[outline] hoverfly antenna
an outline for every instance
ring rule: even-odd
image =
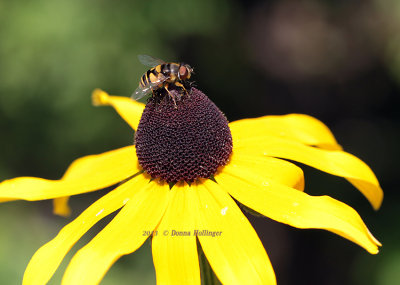
[[[193,68],[188,64],[184,63],[182,64],[188,69],[190,73],[194,73],[194,72]]]

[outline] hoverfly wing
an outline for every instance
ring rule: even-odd
[[[150,86],[143,87],[139,86],[133,93],[131,96],[132,99],[137,100],[141,99],[142,98],[148,94],[151,90]]]
[[[152,57],[148,55],[138,55],[138,58],[141,63],[146,66],[150,67],[154,67],[158,65],[166,63],[163,60]]]
[[[157,80],[151,82],[145,86],[143,87],[139,85],[139,86],[132,95],[131,98],[135,100],[138,100],[142,98],[154,90],[158,89],[167,79],[167,77],[165,77],[161,73],[157,79]]]

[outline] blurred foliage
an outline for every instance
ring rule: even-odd
[[[127,140],[123,141],[119,139],[125,129],[118,118],[113,119],[111,110],[94,110],[90,103],[90,93],[96,87],[103,88],[111,92],[128,95],[137,87],[137,78],[147,69],[137,63],[137,53],[146,53],[161,57],[173,58],[173,51],[165,42],[166,38],[172,41],[187,34],[201,35],[215,32],[214,26],[224,27],[224,20],[219,11],[227,11],[227,5],[223,2],[215,3],[211,0],[203,1],[170,1],[168,4],[162,1],[57,1],[41,0],[37,1],[0,1],[0,33],[2,40],[0,44],[0,94],[0,111],[3,137],[15,136],[19,138],[12,144],[3,140],[0,146],[8,151],[4,154],[12,161],[38,161],[38,167],[26,166],[37,170],[37,175],[47,170],[42,168],[58,162],[64,164],[55,166],[65,167],[65,162],[71,159],[72,149],[92,146],[99,140],[111,144],[126,144]],[[111,129],[116,123],[118,127],[114,136],[102,131]],[[171,13],[164,13],[170,7],[178,7]],[[50,155],[42,155],[50,151],[55,152]],[[206,21],[201,15],[207,13]],[[62,173],[52,173],[57,176]]]
[[[397,160],[400,156],[399,107],[400,57],[400,3],[395,0],[337,1],[277,1],[212,0],[164,1],[25,0],[15,1],[0,0],[0,180],[26,175],[57,179],[74,158],[131,144],[134,134],[110,107],[96,108],[91,106],[90,95],[93,88],[101,88],[115,94],[130,96],[146,68],[137,61],[136,54],[147,54],[167,60],[182,60],[194,66],[197,85],[225,112],[230,120],[267,114],[304,113],[312,115],[327,123],[346,150],[362,158],[373,168],[381,182],[386,196],[381,210],[375,213],[357,191],[343,180],[306,168],[306,192],[315,195],[328,194],[354,207],[383,245],[380,255],[371,256],[355,245],[329,233],[293,229],[266,219],[251,218],[270,256],[280,284],[394,284],[399,279],[400,247],[399,210],[400,193],[396,191],[398,171]],[[0,284],[20,284],[25,267],[35,250],[53,237],[70,220],[52,216],[50,201],[33,203],[15,202],[0,205]],[[105,277],[103,284],[153,284],[155,279],[151,258],[150,246],[147,242],[139,251],[120,260]],[[105,192],[99,192],[72,198],[74,217]],[[69,258],[103,226],[105,221],[83,238],[57,272],[51,284],[58,284]]]

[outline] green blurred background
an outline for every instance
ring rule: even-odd
[[[110,150],[133,143],[133,133],[110,107],[94,108],[89,96],[94,88],[101,88],[113,94],[130,96],[146,68],[137,61],[137,54],[147,54],[170,61],[179,59],[194,66],[197,85],[225,112],[229,120],[272,114],[305,113],[319,118],[329,126],[345,149],[367,162],[378,176],[385,192],[385,198],[381,210],[374,212],[362,195],[343,180],[305,167],[307,193],[315,195],[328,194],[354,207],[383,246],[378,256],[371,256],[361,248],[335,235],[317,230],[297,230],[264,218],[249,218],[259,233],[274,266],[279,284],[396,284],[400,278],[400,247],[399,210],[400,195],[397,188],[399,151],[400,35],[400,2],[393,0],[258,1],[252,0],[130,1],[26,0],[12,1],[0,0],[0,180],[20,176],[35,176],[58,180],[72,160],[81,156]],[[20,201],[0,204],[0,284],[20,284],[24,270],[31,256],[43,244],[53,238],[62,227],[105,192],[72,197],[73,216],[67,219],[52,215],[50,201],[32,203]],[[154,284],[155,279],[149,246],[147,242],[139,251],[118,261],[106,276],[102,284]],[[72,253],[86,243],[107,221],[105,221],[86,235]],[[70,254],[49,284],[59,284]]]

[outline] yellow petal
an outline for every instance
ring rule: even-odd
[[[356,157],[344,151],[330,151],[308,146],[292,141],[270,136],[263,136],[244,139],[236,139],[233,146],[238,150],[254,155],[261,155],[270,156],[288,159],[306,164],[328,173],[346,178],[356,187],[361,191],[375,209],[379,208],[382,202],[383,196],[383,192],[376,177],[370,168],[362,161]]]
[[[195,223],[193,209],[188,197],[193,191],[187,184],[184,186],[176,185],[172,188],[171,193],[170,202],[155,235],[152,240],[152,246],[153,260],[156,272],[157,284],[196,284],[201,285],[199,264],[196,241],[196,236],[194,235]]]
[[[132,179],[122,184],[114,190],[105,195],[83,212],[80,216],[63,228],[55,238],[40,248],[34,255],[30,261],[24,275],[23,284],[36,285],[46,284],[53,274],[65,256],[71,248],[93,225],[106,216],[122,207],[125,204],[138,192],[142,190],[142,187],[148,183],[147,179],[143,179],[141,175]]]
[[[104,91],[99,89],[95,89],[92,95],[92,99],[93,105],[97,106],[106,105],[111,105],[126,122],[135,130],[136,130],[140,120],[142,113],[144,109],[145,105],[136,101],[131,99],[131,98],[119,96],[111,96]]]
[[[241,203],[250,208],[274,220],[299,228],[307,228],[324,229],[330,231],[350,240],[366,249],[370,253],[374,254],[378,253],[378,248],[381,244],[373,237],[356,211],[347,205],[332,198],[327,196],[311,196],[286,186],[253,174],[244,167],[240,167],[240,177],[237,170],[229,166],[216,178],[219,185]]]
[[[3,181],[0,185],[0,198],[13,199],[21,199],[30,201],[56,198],[84,193],[104,188],[119,182],[133,175],[141,170],[139,167],[134,146],[130,146],[97,155],[93,155],[80,158],[73,162],[67,171],[68,175],[68,179],[58,180],[48,180],[40,178],[30,177],[20,177]]]
[[[191,195],[190,199],[193,206],[193,212],[197,215],[198,235],[199,241],[207,259],[216,275],[222,284],[276,284],[275,275],[272,267],[264,248],[255,231],[247,219],[230,196],[224,191],[214,181],[208,180],[199,185],[192,185],[194,191],[188,191]],[[206,231],[214,232],[215,236],[209,235],[200,235]]]
[[[112,105],[117,111],[132,127],[132,128],[136,129],[139,122],[144,105],[125,97],[110,96],[105,92],[99,89],[95,89],[92,95],[93,105]],[[68,205],[68,197],[62,197],[54,200],[53,202],[54,208],[53,212],[58,215],[65,216],[69,216],[71,211]],[[74,168],[70,169],[73,165],[69,168],[62,179],[67,179],[73,177],[76,173]]]
[[[154,181],[151,182],[145,181],[145,184],[136,187],[143,189],[132,197],[112,221],[84,247],[75,254],[70,263],[63,277],[62,284],[66,284],[77,285],[82,284],[87,285],[99,283],[108,270],[116,260],[122,256],[133,252],[141,246],[148,237],[145,233],[155,229],[165,211],[169,198],[169,189],[168,185],[161,185]]]
[[[289,140],[293,140],[304,144],[316,146],[327,149],[336,150],[341,149],[328,127],[318,120],[310,116],[301,114],[287,114],[289,115],[275,116],[267,116],[251,119],[245,119],[233,122],[229,124],[234,137],[242,138],[265,135],[281,137]]]
[[[283,160],[277,158],[257,155],[248,154],[246,150],[242,148],[243,149],[235,149],[231,155],[229,164],[233,167],[237,164],[243,166],[248,170],[285,185],[292,187],[301,191],[305,190],[304,189],[304,175],[302,169],[290,162]]]

